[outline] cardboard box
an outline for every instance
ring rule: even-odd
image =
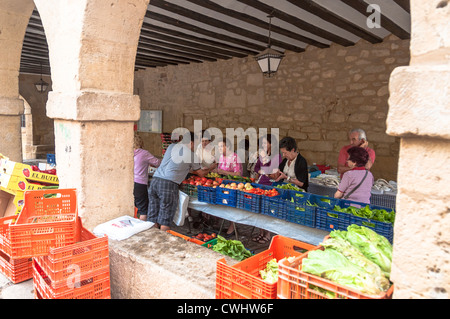
[[[10,192],[6,191],[4,188],[0,188],[0,218],[2,217],[6,217],[14,215],[18,214],[17,213],[18,208],[16,206],[14,202],[15,198],[15,195]]]
[[[1,173],[0,174],[0,186],[9,190],[17,191],[21,191],[34,190],[42,189],[46,185],[37,184],[30,182],[25,178],[17,176]]]
[[[55,175],[34,171],[30,165],[15,162],[4,158],[0,158],[0,174],[4,174],[19,177],[25,179],[29,181],[42,182],[57,185],[59,184],[59,180],[57,175]]]

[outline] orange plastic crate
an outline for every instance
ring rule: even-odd
[[[34,290],[36,291],[35,295],[37,295],[42,299],[110,299],[110,277],[109,270],[92,274],[89,278],[83,279],[74,283],[71,282],[61,287],[56,288],[52,288],[50,279],[46,275],[34,261],[33,266],[33,280]]]
[[[61,247],[75,243],[76,239],[77,225],[76,221],[77,217],[76,189],[49,189],[47,190],[26,191],[24,195],[24,206],[21,213],[17,216],[8,217],[0,219],[0,248],[8,255],[13,258],[25,258],[46,255],[51,247]]]
[[[340,299],[388,299],[392,298],[394,286],[392,285],[388,291],[377,296],[367,295],[355,290],[335,283],[329,280],[310,274],[303,272],[298,268],[301,267],[302,260],[308,256],[308,251],[304,254],[297,257],[290,263],[286,260],[283,260],[278,263],[279,267],[277,294],[278,299],[331,299],[323,293],[318,291],[316,287],[324,289],[335,294],[335,298]],[[319,246],[315,249],[324,249],[323,247]]]
[[[50,248],[48,256],[42,256],[34,257],[35,260],[50,279],[55,287],[61,282],[64,284],[68,278],[72,277],[75,270],[80,272],[83,278],[94,272],[104,269],[109,269],[109,257],[108,236],[97,237],[85,228],[80,226],[80,231],[78,243],[58,248]]]
[[[179,233],[171,230],[168,230],[167,233],[168,233],[175,236],[179,237],[185,240],[199,245],[203,245],[205,242],[202,241]]]
[[[298,256],[308,250],[314,249],[316,246],[278,235],[273,237],[271,244],[269,249],[248,258],[232,266],[227,265],[224,258],[217,261],[216,280],[216,299],[276,299],[277,295],[277,283],[271,284],[263,280],[260,276],[260,270],[265,269],[268,262],[275,258],[277,261],[286,257],[293,257]]]
[[[9,280],[16,284],[30,279],[32,278],[32,262],[31,258],[18,259],[16,260],[12,259],[1,251],[0,252],[0,272],[6,276]]]

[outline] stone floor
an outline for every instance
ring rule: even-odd
[[[213,216],[209,216],[212,223],[202,223],[201,218],[201,214],[205,215],[204,213],[190,209],[190,216],[192,217],[191,221],[186,220],[183,226],[176,226],[174,223],[171,227],[172,230],[187,236],[194,236],[201,232],[205,232],[209,233],[214,232],[218,235],[220,230],[221,230],[220,235],[224,236],[231,222]],[[236,239],[241,241],[248,250],[255,254],[268,249],[270,245],[270,241],[265,243],[261,243],[253,241],[252,238],[257,236],[259,233],[259,229],[252,226],[241,224],[235,224],[235,228],[237,229],[237,239],[235,236],[226,239]],[[276,233],[270,233],[272,238]],[[220,228],[223,222],[222,230]]]

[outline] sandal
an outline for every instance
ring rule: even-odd
[[[258,242],[264,238],[262,235],[258,235],[258,236],[252,238],[252,241],[257,242]]]
[[[260,241],[259,239],[258,243],[263,244],[267,243],[272,239],[264,236],[261,236]]]

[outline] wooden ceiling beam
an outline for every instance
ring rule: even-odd
[[[190,54],[193,58],[197,58],[204,59],[208,61],[217,61],[217,59],[226,59],[230,57],[214,54],[209,54],[206,52],[200,50],[192,49],[192,47],[181,46],[170,43],[146,38],[141,36],[139,40],[140,45],[143,46],[147,45],[155,49],[160,48],[169,48],[174,50],[171,52],[182,52],[186,54]]]
[[[193,45],[197,48],[209,51],[217,52],[221,54],[239,57],[245,57],[245,56],[257,54],[260,51],[253,50],[249,50],[245,48],[238,47],[230,45],[220,42],[190,35],[174,30],[169,29],[157,26],[144,22],[141,33],[148,35],[144,32],[152,32],[147,30],[152,30],[161,33],[163,33],[167,40],[173,42],[181,44],[188,44]],[[154,37],[149,33],[147,34],[151,37]],[[168,35],[173,37],[166,36]]]
[[[347,20],[333,12],[321,6],[313,1],[309,0],[295,1],[297,0],[287,0],[292,4],[306,11],[319,17],[324,20],[337,26],[371,43],[380,43],[383,39],[367,31],[356,24],[352,22]]]
[[[381,27],[387,30],[399,38],[404,40],[406,39],[410,39],[410,34],[384,15],[383,14],[383,10],[381,10],[380,15],[380,19]],[[368,4],[363,0],[340,0],[344,3],[353,8],[362,14],[368,17],[373,13],[367,12]]]
[[[350,46],[355,44],[348,40],[337,35],[320,28],[317,26],[306,22],[294,16],[277,9],[273,7],[256,0],[237,0],[240,2],[263,12],[267,14],[270,14],[279,19],[283,21],[293,25],[305,31],[327,40],[338,44],[344,46]]]
[[[228,16],[232,17],[264,29],[269,31],[269,25],[272,32],[276,33],[281,34],[288,37],[314,46],[320,48],[325,48],[329,47],[329,45],[315,40],[299,34],[277,26],[273,24],[270,26],[268,22],[260,20],[254,17],[240,12],[226,8],[215,3],[210,1],[198,0],[186,0],[197,5],[222,14]]]
[[[250,39],[264,43],[268,43],[268,36],[264,35],[240,28],[225,22],[186,9],[180,6],[160,0],[152,0],[149,7],[154,6],[185,17],[198,21],[200,21],[205,24],[237,34]],[[190,29],[193,31],[219,39],[233,43],[239,44],[261,51],[265,49],[266,47],[244,40],[239,39],[214,32],[197,27],[175,19],[178,27],[185,27]],[[303,48],[296,46],[274,39],[271,40],[273,45],[295,52],[304,52]],[[148,11],[149,15],[155,12]]]

